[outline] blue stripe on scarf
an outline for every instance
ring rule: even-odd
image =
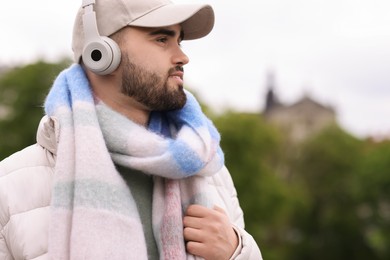
[[[223,149],[222,151],[221,147],[218,147],[217,152],[218,156],[220,160],[220,165],[224,165],[224,162],[225,164]]]
[[[172,122],[175,122],[177,128],[180,129],[183,125],[187,125],[192,127],[193,128],[197,128],[202,126],[206,124],[204,120],[205,116],[203,114],[200,106],[193,95],[189,92],[185,91],[187,98],[186,104],[185,105],[182,109],[176,110],[169,112],[166,113],[168,117],[169,118],[170,118]]]
[[[88,80],[82,67],[78,64],[74,64],[69,68],[60,73],[54,83],[52,88],[47,97],[45,103],[45,112],[50,116],[52,116],[57,108],[63,106],[70,108],[72,108],[72,101],[74,105],[75,101],[85,101],[89,102],[93,104],[93,98],[90,89]],[[69,78],[68,75],[72,75]]]
[[[174,159],[177,164],[182,172],[187,176],[184,177],[188,177],[193,175],[199,171],[204,167],[205,163],[201,161],[201,160],[197,154],[185,143],[181,141],[177,140],[173,141],[171,141],[168,148],[171,154],[174,155]]]

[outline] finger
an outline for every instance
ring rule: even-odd
[[[191,241],[190,241],[186,243],[186,248],[188,253],[193,254],[191,255],[201,256],[203,255],[205,250],[206,250],[205,245],[202,243]]]
[[[211,210],[203,206],[195,204],[194,204],[187,206],[186,215],[188,216],[197,217],[201,218],[206,216],[208,214],[207,212]]]
[[[183,235],[185,240],[187,241],[202,242],[203,242],[204,236],[202,234],[204,233],[198,229],[191,228],[189,227],[185,227],[183,231]]]
[[[189,227],[197,229],[200,229],[202,226],[202,219],[197,217],[185,216],[183,219],[183,226],[185,227]]]

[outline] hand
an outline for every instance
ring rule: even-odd
[[[186,214],[183,220],[184,228],[184,237],[187,242],[186,247],[187,251],[191,254],[202,257],[207,260],[227,260],[232,256],[238,245],[238,238],[224,210],[216,206],[212,209],[197,205],[191,205],[186,209]]]

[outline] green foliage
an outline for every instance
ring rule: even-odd
[[[283,243],[285,230],[288,214],[294,204],[294,197],[290,196],[290,189],[281,182],[271,167],[269,162],[274,162],[280,150],[279,144],[281,136],[272,128],[266,125],[258,115],[232,113],[230,112],[214,120],[222,136],[222,147],[225,153],[226,164],[234,180],[242,208],[245,213],[246,228],[253,236],[257,242],[265,248],[271,249],[263,252],[263,256],[267,259],[280,259],[283,254],[283,249],[279,246]]]
[[[362,184],[359,190],[356,191],[359,205],[358,212],[363,224],[366,239],[371,247],[375,250],[377,259],[390,259],[390,195],[390,141],[385,141],[380,143],[367,143],[363,158],[358,173]]]
[[[57,64],[52,64],[41,61],[33,64],[15,68],[0,76],[0,130],[1,134],[0,157],[2,159],[15,152],[29,145],[35,143],[35,135],[38,124],[43,114],[43,109],[42,107],[46,93],[50,88],[55,77],[62,69],[69,65],[69,61],[65,60]]]
[[[364,239],[364,231],[361,227],[361,222],[357,215],[357,199],[354,191],[359,188],[359,184],[357,172],[362,156],[362,142],[345,133],[337,128],[328,128],[319,135],[302,145],[299,157],[293,166],[295,178],[300,184],[310,202],[305,211],[296,211],[292,217],[294,224],[300,235],[300,241],[292,248],[291,259],[372,259],[373,252]]]
[[[265,259],[389,259],[390,229],[390,178],[388,173],[390,168],[390,142],[374,143],[366,143],[346,133],[334,125],[302,143],[290,143],[279,131],[264,123],[259,115],[236,114],[229,112],[214,120],[222,135],[222,145],[226,155],[226,163],[234,179],[241,205],[244,211],[247,230],[252,234],[261,248]]]

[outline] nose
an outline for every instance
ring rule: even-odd
[[[172,57],[172,63],[175,65],[185,65],[190,62],[188,57],[183,51],[180,47],[181,46],[177,46],[176,50],[173,56]]]

